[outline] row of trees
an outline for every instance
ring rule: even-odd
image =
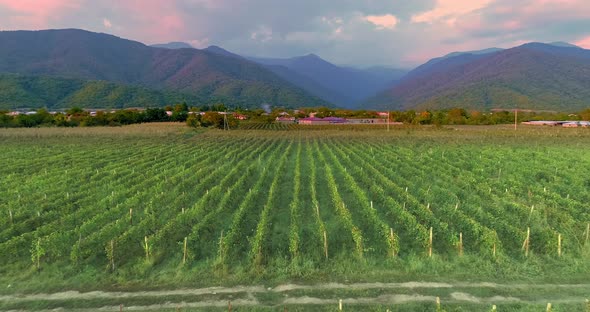
[[[144,110],[129,109],[125,110],[107,111],[96,111],[95,114],[77,107],[71,108],[64,112],[51,113],[44,109],[39,109],[33,114],[25,114],[11,115],[6,112],[0,111],[0,127],[28,127],[51,126],[66,127],[89,126],[117,126],[148,122],[159,122],[172,121],[183,122],[187,120],[188,116],[188,107],[184,104],[178,104],[172,108],[172,114],[168,115],[166,109],[160,108],[151,108]]]
[[[130,109],[111,111],[98,111],[94,113],[75,107],[63,112],[51,114],[45,109],[39,109],[33,114],[10,115],[8,111],[0,111],[0,127],[28,127],[51,126],[66,127],[89,126],[116,126],[150,122],[184,122],[193,127],[201,127],[234,128],[238,126],[238,121],[233,114],[218,114],[227,110],[224,104],[218,104],[211,106],[189,108],[186,102],[163,108],[149,108],[145,110]],[[492,112],[470,111],[460,108],[455,108],[447,110],[429,111],[393,111],[389,112],[390,121],[401,122],[408,124],[439,125],[488,125],[513,123],[515,118],[514,111],[498,111]],[[277,108],[270,112],[262,109],[252,110],[235,109],[236,113],[242,115],[250,121],[271,123],[278,117],[287,114],[292,117],[299,118],[304,118],[313,113],[317,117],[368,118],[380,118],[378,111],[322,108],[304,108],[296,110],[288,110]],[[590,120],[590,109],[574,114],[551,112],[531,112],[519,111],[517,118],[519,122],[533,120]]]

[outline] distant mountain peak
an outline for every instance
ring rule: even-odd
[[[168,42],[170,43],[160,44],[155,44],[151,45],[151,47],[160,48],[173,49],[177,49],[190,48],[194,49],[195,48],[191,45],[187,43],[183,42]]]
[[[215,45],[210,45],[210,46],[202,50],[219,55],[236,58],[243,59],[245,59],[243,57],[237,54],[231,52],[219,46]]]
[[[560,47],[581,48],[579,46],[566,42],[560,41],[556,41],[558,42],[552,42],[548,44],[550,45]]]
[[[494,53],[500,51],[501,51],[504,49],[493,47],[491,48],[490,48],[479,50],[472,51],[458,52],[453,52],[446,55],[441,58],[446,58],[453,57],[465,54],[481,55],[485,54]]]

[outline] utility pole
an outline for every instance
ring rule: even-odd
[[[224,130],[229,130],[229,126],[227,122],[227,109],[224,115]]]

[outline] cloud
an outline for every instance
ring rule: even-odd
[[[446,22],[455,20],[461,16],[475,11],[484,8],[494,0],[437,0],[435,7],[429,10],[412,16],[412,22],[417,23],[433,23],[442,20]]]
[[[103,18],[103,24],[105,28],[111,28],[112,26],[112,24],[110,20],[106,18]]]
[[[0,21],[0,27],[11,29],[18,29],[22,25],[27,25],[29,29],[41,29],[49,27],[53,21],[57,21],[63,17],[67,12],[74,10],[79,9],[79,1],[73,0],[0,0],[0,13],[4,10],[8,10],[10,14],[6,14],[7,16]]]
[[[82,28],[93,31],[107,31],[115,35],[149,44],[176,41],[188,42],[199,48],[215,44],[242,55],[286,57],[315,53],[337,64],[413,66],[449,52],[481,49],[491,47],[510,47],[524,41],[552,41],[587,42],[590,26],[590,0],[519,0],[517,5],[514,0],[421,0],[403,1],[381,0],[309,0],[287,1],[263,0],[20,0],[0,0],[0,29]]]
[[[205,38],[201,39],[196,39],[188,40],[188,43],[192,46],[198,49],[202,49],[205,48],[209,46],[209,38]]]
[[[269,41],[273,39],[273,32],[271,28],[265,25],[261,25],[257,27],[255,31],[251,32],[250,37],[252,40],[259,41],[264,43]]]
[[[576,40],[574,44],[585,49],[590,49],[590,35],[588,35],[588,36],[577,41]]]
[[[365,17],[366,20],[371,23],[375,25],[378,30],[391,29],[389,30],[395,29],[396,25],[398,24],[398,20],[395,16],[390,14],[385,14],[387,15],[370,15]]]

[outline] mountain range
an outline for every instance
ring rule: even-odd
[[[548,44],[538,43],[530,43],[508,49],[494,49],[477,53],[460,53],[432,60],[411,71],[396,85],[367,101],[366,106],[377,109],[400,110],[441,109],[460,107],[468,109],[487,110],[497,108],[512,109],[516,108],[563,111],[578,111],[590,107],[590,51],[569,44],[559,43]]]
[[[142,43],[104,34],[75,29],[34,31],[0,31],[0,109],[79,106],[92,107],[133,107],[160,106],[184,101],[194,106],[221,102],[231,107],[258,108],[265,104],[290,108],[310,106],[334,106],[359,109],[400,110],[444,109],[455,107],[480,110],[517,108],[568,111],[577,111],[590,107],[590,51],[564,42],[544,43],[530,43],[509,49],[491,48],[477,51],[455,52],[432,59],[410,71],[388,67],[357,68],[333,64],[314,54],[288,58],[266,58],[238,55],[217,46],[197,50],[187,43],[177,42],[148,46]]]
[[[227,105],[256,108],[265,103],[288,107],[329,105],[329,103],[286,81],[262,66],[250,61],[224,56],[203,50],[193,49],[171,49],[150,47],[138,42],[123,39],[110,35],[74,29],[59,30],[27,31],[0,31],[0,73],[16,74],[25,76],[96,81],[106,81],[126,87],[138,87],[150,89],[160,93],[174,92],[179,99],[183,93],[185,99],[195,105],[223,102]],[[38,107],[48,105],[41,102],[29,102],[28,98],[24,97],[1,103],[3,108],[22,107]],[[92,100],[78,105],[95,106],[100,104]],[[117,93],[108,96],[117,97]],[[155,102],[151,106],[160,105]],[[50,107],[59,103],[52,103]]]

